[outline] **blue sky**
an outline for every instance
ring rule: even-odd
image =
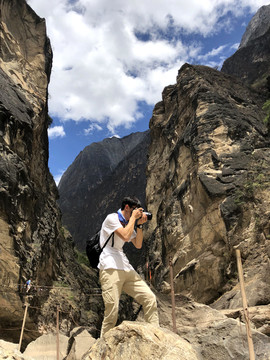
[[[178,71],[185,62],[221,68],[223,61],[235,52],[248,23],[259,8],[264,5],[268,5],[269,1],[255,0],[94,0],[28,0],[29,4],[39,16],[46,19],[47,33],[51,41],[54,57],[49,92],[49,112],[54,121],[48,131],[50,147],[49,166],[57,184],[63,173],[85,147],[93,142],[100,141],[107,137],[115,136],[122,137],[137,131],[145,131],[148,127],[154,105],[161,100],[161,94],[165,86],[175,83]]]

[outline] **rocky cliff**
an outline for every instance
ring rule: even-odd
[[[262,100],[259,94],[242,85],[239,81],[208,67],[185,65],[179,71],[176,85],[165,88],[163,94],[163,101],[156,105],[150,124],[151,134],[151,141],[147,171],[147,201],[149,210],[153,212],[154,217],[149,230],[153,233],[152,240],[153,245],[150,256],[155,275],[155,284],[160,287],[162,280],[168,278],[168,264],[171,256],[174,266],[174,279],[177,292],[189,294],[198,301],[209,304],[215,301],[225,307],[241,307],[241,300],[234,287],[237,280],[235,260],[235,247],[240,248],[243,256],[249,303],[250,305],[269,304],[270,297],[269,284],[270,227],[269,188],[270,161],[269,134],[263,122]],[[218,299],[226,292],[226,300]]]
[[[57,212],[49,209],[56,195],[56,188],[47,167],[48,153],[47,128],[48,124],[47,107],[47,87],[49,79],[52,53],[49,40],[46,35],[44,20],[38,18],[24,2],[16,1],[1,1],[1,56],[0,81],[1,141],[0,180],[1,201],[0,205],[1,237],[1,244],[0,261],[1,270],[0,274],[2,286],[15,286],[1,298],[1,326],[5,327],[6,323],[10,322],[15,324],[22,312],[22,302],[17,290],[17,284],[23,284],[27,277],[32,278],[34,273],[41,283],[44,275],[51,278],[54,271],[49,252],[43,257],[44,250],[47,246],[51,246],[51,250],[56,247],[44,239],[49,230],[56,227]],[[55,231],[52,232],[51,242],[55,237]],[[34,244],[39,251],[33,251]]]
[[[238,50],[229,58],[223,64],[221,71],[241,79],[246,84],[251,86],[261,92],[263,97],[269,97],[270,87],[270,24],[269,20],[270,16],[270,5],[268,5],[260,8],[249,23],[243,36]]]
[[[135,195],[145,204],[146,173],[146,167],[148,148],[150,141],[150,136],[149,131],[135,133],[120,139],[115,137],[104,140],[98,143],[93,143],[85,148],[77,157],[64,174],[59,184],[59,192],[60,196],[59,203],[63,216],[63,222],[73,236],[76,246],[80,249],[85,250],[85,245],[87,237],[94,234],[101,226],[102,222],[108,213],[117,211],[120,206],[122,198],[128,195]]]
[[[24,0],[0,0],[0,27],[1,44],[0,53],[0,227],[1,240],[0,245],[0,281],[1,285],[0,298],[0,337],[18,342],[24,311],[23,305],[25,300],[30,304],[26,324],[27,331],[24,337],[27,341],[38,336],[40,331],[45,331],[55,324],[56,312],[55,306],[58,302],[72,313],[65,314],[66,324],[70,323],[70,314],[75,315],[75,320],[81,318],[91,326],[89,319],[89,296],[82,294],[80,289],[90,293],[90,289],[98,287],[96,275],[80,267],[75,261],[76,257],[70,237],[64,233],[56,200],[58,196],[57,188],[48,169],[48,141],[47,130],[49,122],[47,103],[48,93],[47,91],[52,62],[52,53],[49,40],[46,35],[45,21],[37,16]],[[24,286],[27,279],[31,279],[35,289],[26,300]],[[60,284],[72,287],[73,294],[68,297],[68,289],[54,288]],[[96,297],[97,309],[103,306]],[[93,321],[97,327],[97,321],[92,317]]]

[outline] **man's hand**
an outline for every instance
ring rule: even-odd
[[[145,224],[143,223],[147,222],[147,215],[143,213],[143,208],[137,208],[133,210],[132,215],[133,216],[134,216],[136,220],[138,220],[137,224]]]
[[[143,208],[136,208],[132,210],[128,224],[124,227],[120,227],[119,229],[115,230],[115,233],[119,236],[120,236],[123,241],[129,241],[132,234],[134,230],[134,226],[137,220],[137,224],[142,224],[146,222],[147,220],[147,215],[143,213]],[[131,240],[135,247],[139,249],[142,245],[143,235],[142,231],[138,231],[136,238]]]
[[[135,218],[137,220],[141,218],[143,214],[143,208],[135,208],[132,212],[131,217]]]

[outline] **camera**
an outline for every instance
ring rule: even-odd
[[[148,212],[143,212],[147,217],[148,222],[150,220],[152,220],[152,213]]]

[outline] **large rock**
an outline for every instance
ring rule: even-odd
[[[65,360],[81,360],[85,354],[89,351],[89,349],[96,341],[87,331],[86,329],[82,328],[78,327],[80,328],[75,328],[72,330],[68,344],[68,348],[67,352],[68,354],[65,358]]]
[[[59,333],[59,353],[57,357],[57,338],[55,334],[48,334],[41,336],[37,339],[29,344],[23,354],[24,357],[31,357],[36,360],[53,360],[57,359],[62,360],[66,356],[68,343],[68,337],[67,337]]]
[[[124,360],[128,359],[139,360],[146,360],[144,359],[154,360],[158,359],[165,360],[198,360],[200,359],[190,343],[184,339],[166,329],[155,327],[149,324],[127,322],[123,322],[122,324],[106,333],[104,337],[98,340],[92,347],[90,351],[83,359],[86,360],[97,360],[102,359],[107,360]]]
[[[17,360],[35,360],[31,357],[27,357],[22,354],[18,349],[18,344],[8,342],[1,340],[0,341],[0,359]]]
[[[260,332],[268,336],[270,336],[270,305],[263,305],[261,306],[249,307],[248,310],[250,322],[252,327],[257,329]],[[238,318],[244,321],[244,315],[243,308],[229,309],[222,310],[226,308],[226,304],[220,311],[228,317],[233,318]],[[220,307],[220,302],[217,307],[217,304],[210,305],[214,308]]]
[[[233,313],[228,311],[218,311],[206,305],[197,303],[189,298],[179,295],[175,295],[175,313],[177,334],[189,342],[199,355],[201,360],[214,360],[218,359],[227,360],[245,360],[249,358],[248,341],[247,343],[246,329],[243,316],[243,309],[239,309]],[[270,360],[270,338],[255,329],[255,325],[260,329],[259,313],[254,307],[250,313],[252,330],[252,340],[257,360]],[[171,300],[169,296],[165,295],[160,295],[158,299],[160,322],[162,325],[172,329],[172,313],[169,306]],[[261,324],[265,322],[266,314],[260,318]],[[257,323],[254,318],[257,311]]]

